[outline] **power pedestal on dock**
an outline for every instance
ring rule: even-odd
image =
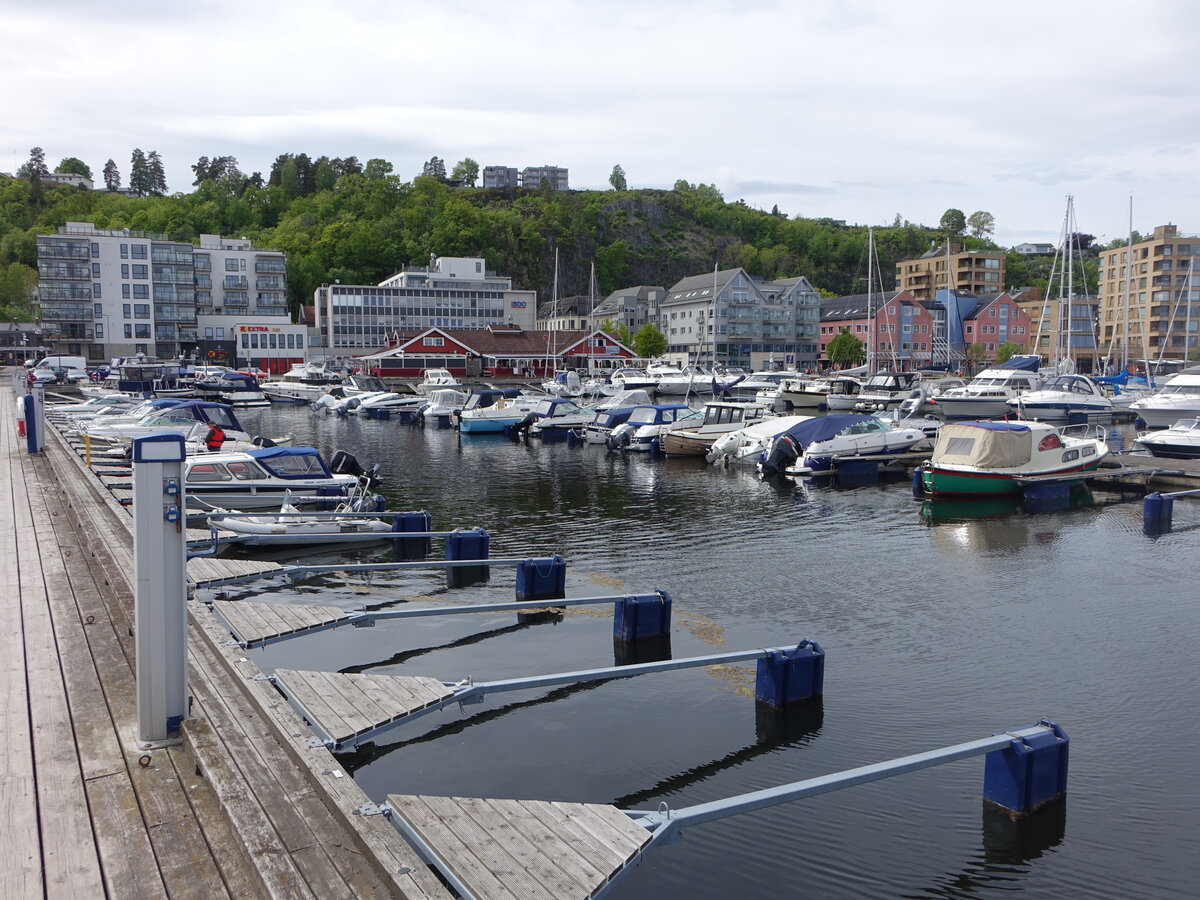
[[[186,505],[183,470],[186,451],[183,437],[174,433],[136,438],[132,441],[135,593],[136,673],[138,712],[138,745],[144,750],[179,742],[176,735],[187,713],[188,700],[186,622],[186,530],[184,526]]]

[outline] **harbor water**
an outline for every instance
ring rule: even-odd
[[[493,557],[564,555],[569,596],[669,591],[675,603],[670,653],[677,658],[815,640],[827,651],[824,698],[783,717],[756,712],[753,663],[507,694],[426,716],[343,758],[347,768],[375,802],[406,793],[613,803],[627,810],[683,807],[935,748],[1054,719],[1072,738],[1067,803],[1020,826],[981,806],[983,759],[976,758],[690,829],[680,843],[653,851],[610,895],[616,898],[843,897],[1184,897],[1200,893],[1197,690],[1200,686],[1200,501],[1177,501],[1173,531],[1153,539],[1142,534],[1141,499],[1084,491],[1066,511],[1033,514],[993,504],[934,505],[914,499],[906,480],[852,488],[786,480],[765,483],[750,471],[605,452],[603,447],[527,442],[312,413],[301,407],[246,412],[240,416],[258,434],[290,434],[327,452],[349,449],[365,464],[381,463],[389,509],[428,509],[436,529],[477,526],[490,531]],[[561,616],[467,615],[383,622],[370,629],[340,629],[247,652],[266,670],[283,667],[489,680],[613,665],[611,606],[573,608]],[[486,583],[448,592],[444,572],[327,576],[295,584],[269,582],[228,588],[228,598],[360,607],[513,599],[513,570],[495,567]],[[325,561],[355,554],[309,548],[303,558]]]

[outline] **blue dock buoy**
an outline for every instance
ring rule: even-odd
[[[912,488],[912,496],[917,499],[925,499],[925,494],[923,480],[923,467],[919,466],[913,472],[911,488]]]
[[[516,565],[516,598],[517,602],[557,599],[565,598],[566,559],[556,554],[548,558],[523,560]]]
[[[825,655],[820,646],[811,640],[804,640],[790,650],[773,652],[770,656],[759,659],[757,665],[756,688],[756,700],[775,708],[823,694],[823,682]]]
[[[1065,796],[1067,781],[1069,737],[1056,723],[1043,719],[1038,724],[1052,730],[1024,738],[1014,738],[1007,747],[989,752],[986,757],[983,794],[985,801],[1000,807],[1012,815],[1025,815],[1048,803]]]
[[[489,553],[489,533],[482,529],[471,529],[454,532],[446,536],[445,547],[445,557],[446,561],[469,560],[487,560]]]
[[[626,596],[614,605],[613,637],[622,641],[637,641],[650,638],[657,638],[670,633],[672,599],[666,592],[660,591],[652,594],[632,595]]]
[[[1157,535],[1169,530],[1172,524],[1174,497],[1155,492],[1145,496],[1143,507],[1143,531],[1149,535]]]
[[[392,531],[399,533],[428,532],[432,530],[432,517],[427,511],[396,512],[392,518]]]

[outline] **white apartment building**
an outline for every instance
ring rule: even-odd
[[[819,355],[820,296],[804,276],[774,282],[758,281],[740,268],[684,278],[668,290],[658,312],[658,327],[668,339],[668,356],[678,361],[718,362],[760,368],[772,363],[803,368],[816,365]]]
[[[515,325],[529,332],[536,327],[536,292],[512,289],[512,279],[486,270],[483,258],[431,257],[429,267],[409,267],[376,285],[322,285],[314,293],[315,327],[321,334],[327,354],[344,355],[382,349],[399,332],[435,327],[459,329],[484,329],[494,325]]]
[[[102,230],[87,222],[68,222],[53,235],[38,235],[39,298],[47,346],[60,353],[84,356],[97,362],[140,353],[161,358],[187,356],[232,365],[242,365],[268,358],[267,350],[281,350],[276,368],[305,359],[305,327],[291,324],[286,303],[286,261],[283,252],[253,248],[250,241],[201,234],[199,246],[133,230]],[[261,350],[250,335],[274,335]]]

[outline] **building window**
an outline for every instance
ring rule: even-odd
[[[133,244],[131,247],[131,257],[134,259],[147,259],[147,245],[143,244]]]
[[[91,257],[94,259],[100,257],[100,245],[96,242],[91,242],[90,247]]]
[[[127,259],[129,256],[129,245],[123,242],[120,246],[120,257],[123,259]]]
[[[444,347],[444,339],[441,337],[426,337],[423,342],[423,345],[427,347]]]
[[[93,278],[100,278],[100,267],[99,263],[92,263],[91,268]]]
[[[135,279],[148,279],[148,267],[144,264],[134,264],[132,267],[132,277]]]
[[[151,335],[150,326],[149,324],[138,324],[134,326],[135,330],[135,339],[149,339]]]
[[[149,304],[134,304],[134,314],[135,318],[146,319],[150,317]]]
[[[238,260],[235,258],[225,258],[225,271],[230,272],[238,272]]]
[[[132,324],[124,324],[124,336],[126,340],[131,340],[133,336],[132,328]]]
[[[103,318],[103,304],[94,304],[93,306],[95,318]]]
[[[216,329],[216,336],[218,340],[224,340],[225,338],[224,327],[218,326]]]
[[[96,324],[94,327],[95,338],[101,341],[104,337],[104,330],[102,324]]]
[[[121,279],[129,279],[129,264],[125,263],[122,263],[120,268],[121,272]]]
[[[213,328],[211,327],[204,327],[204,336],[206,340],[212,340],[214,335]]]
[[[102,284],[97,282],[98,283],[93,283],[93,296],[99,299],[102,295],[101,292]]]
[[[122,299],[130,299],[131,295],[130,290],[130,285],[126,284],[121,284]]]
[[[134,299],[149,299],[149,285],[142,284],[133,285],[133,295]]]

